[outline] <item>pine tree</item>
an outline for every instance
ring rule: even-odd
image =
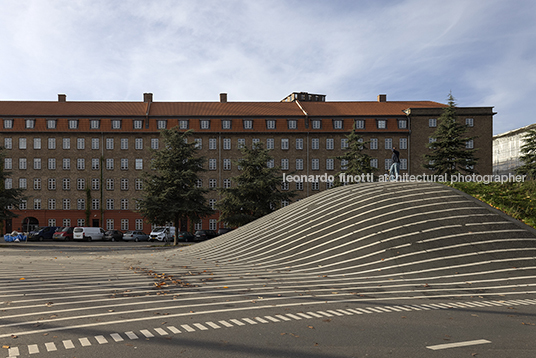
[[[0,226],[2,226],[5,220],[13,219],[19,216],[9,209],[10,207],[13,208],[18,209],[20,205],[21,201],[25,199],[23,195],[23,189],[15,188],[11,188],[5,189],[5,183],[6,179],[10,176],[10,173],[6,172],[3,167],[4,159],[4,148],[0,148],[0,216]],[[3,226],[1,230],[3,233]]]
[[[524,137],[524,143],[522,146],[520,151],[521,153],[520,159],[524,164],[516,170],[517,174],[522,175],[526,175],[532,179],[536,179],[536,128],[528,131]]]
[[[286,200],[290,200],[296,194],[291,191],[281,191],[282,180],[279,168],[268,166],[268,162],[272,159],[267,149],[264,149],[262,143],[257,143],[250,150],[246,147],[241,148],[242,158],[234,163],[241,168],[241,174],[233,178],[232,181],[237,186],[229,188],[219,188],[223,198],[218,202],[217,207],[221,211],[220,221],[225,223],[230,227],[238,227],[246,224],[272,212],[281,206],[281,201]]]
[[[188,143],[188,138],[192,135],[193,131],[180,132],[175,128],[168,130],[162,130],[161,135],[163,142],[163,148],[159,150],[153,150],[151,165],[154,171],[143,174],[144,187],[143,192],[143,198],[138,201],[139,211],[151,224],[163,225],[171,221],[176,229],[176,234],[180,230],[181,222],[187,219],[196,222],[212,213],[212,209],[208,205],[204,196],[208,190],[198,187],[199,174],[203,171],[204,158],[197,156],[196,142]],[[174,238],[174,245],[177,245],[177,234]]]
[[[354,129],[346,136],[347,140],[347,147],[344,154],[345,155],[334,157],[342,162],[344,161],[346,169],[336,174],[335,183],[336,187],[343,184],[339,181],[341,173],[350,176],[373,174],[377,169],[371,166],[372,157],[366,152],[369,142],[365,142],[361,136]]]
[[[422,164],[424,168],[432,170],[434,175],[445,175],[449,178],[454,175],[459,174],[469,174],[476,173],[474,167],[478,160],[475,156],[476,149],[466,148],[466,143],[473,140],[477,137],[466,137],[467,126],[457,122],[456,105],[452,94],[449,94],[448,101],[448,105],[438,119],[438,127],[431,137],[434,141],[426,145],[430,149],[430,153],[424,155],[425,164]]]

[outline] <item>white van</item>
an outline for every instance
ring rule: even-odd
[[[175,227],[155,227],[151,232],[149,236],[149,241],[169,241],[173,240],[175,233]]]
[[[73,240],[84,240],[88,241],[99,240],[103,240],[103,235],[104,237],[105,232],[102,228],[98,227],[75,227],[73,231]]]

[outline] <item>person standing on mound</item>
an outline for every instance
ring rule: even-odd
[[[398,180],[400,169],[400,155],[399,151],[396,150],[396,147],[393,147],[392,150],[393,154],[392,155],[392,164],[389,170],[389,175],[390,181],[394,181]]]

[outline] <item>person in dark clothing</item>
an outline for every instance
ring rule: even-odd
[[[399,151],[396,150],[396,147],[393,147],[392,150],[393,154],[392,155],[392,164],[389,170],[389,177],[391,181],[395,181],[398,180],[400,169],[400,155]]]

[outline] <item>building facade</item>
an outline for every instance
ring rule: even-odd
[[[240,158],[240,147],[262,142],[271,152],[273,160],[269,165],[280,167],[282,173],[296,175],[335,175],[345,165],[333,157],[342,155],[346,146],[346,136],[354,127],[370,145],[369,153],[377,170],[376,175],[385,173],[391,164],[391,149],[394,145],[401,152],[401,172],[418,175],[428,172],[422,167],[427,142],[437,126],[437,120],[446,104],[428,101],[387,101],[386,95],[379,95],[376,101],[336,102],[325,101],[324,95],[295,92],[279,102],[228,102],[226,94],[220,94],[220,102],[153,102],[153,94],[146,93],[141,102],[68,102],[65,95],[58,95],[58,101],[0,101],[0,143],[5,147],[4,170],[11,174],[4,184],[6,188],[24,188],[27,199],[20,209],[15,211],[20,216],[4,225],[6,233],[15,229],[26,230],[35,226],[101,226],[107,229],[131,230],[136,229],[150,231],[150,226],[136,212],[136,201],[143,189],[142,172],[150,170],[151,149],[157,150],[162,147],[159,131],[163,128],[195,131],[192,138],[197,144],[200,155],[206,158],[205,170],[199,185],[213,189],[233,185],[231,178],[240,174],[236,161]],[[467,145],[478,149],[479,162],[476,169],[479,174],[492,174],[492,107],[459,108],[458,112],[459,120],[468,125],[469,136],[476,135],[476,139]],[[319,181],[282,183],[282,190],[296,190],[299,199],[330,188],[331,182]],[[222,226],[216,214],[194,225],[196,229],[215,229]],[[219,198],[218,190],[212,190],[206,198],[214,206]]]
[[[531,124],[531,125],[520,128],[497,135],[493,137],[493,174],[502,175],[515,174],[516,169],[523,165],[520,159],[521,153],[521,148],[525,143],[524,138],[528,131],[536,128],[536,124]]]

